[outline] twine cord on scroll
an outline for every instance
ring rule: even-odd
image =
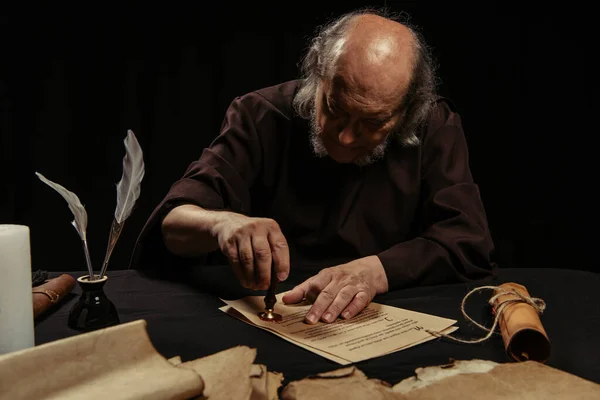
[[[503,312],[509,304],[524,303],[531,305],[540,315],[544,312],[546,305],[542,299],[523,295],[514,290],[507,290],[498,286],[481,286],[470,291],[463,299],[461,305],[461,311],[464,317],[472,323],[483,330],[488,331],[487,335],[481,338],[472,340],[467,340],[454,337],[449,334],[428,330],[425,330],[431,334],[438,337],[442,336],[461,343],[474,344],[483,342],[489,339],[495,331]],[[486,290],[496,290],[498,292],[489,299],[489,304],[493,306],[498,297],[506,295],[514,295],[518,297],[517,299],[507,299],[499,303],[495,309],[495,317],[491,328],[487,328],[474,320],[466,313],[465,308],[466,300],[474,293]]]

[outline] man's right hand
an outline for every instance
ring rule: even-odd
[[[230,212],[222,212],[211,230],[212,234],[218,239],[219,246],[222,252],[228,259],[238,279],[243,286],[255,290],[267,290],[270,284],[272,264],[278,281],[284,281],[289,273],[290,265],[288,244],[276,221],[265,218],[254,218]]]

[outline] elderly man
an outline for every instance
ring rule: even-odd
[[[268,289],[272,268],[280,282],[296,269],[313,271],[282,299],[292,304],[310,296],[315,301],[306,317],[306,322],[331,322],[338,318],[353,318],[378,294],[405,287],[463,281],[491,276],[496,268],[489,258],[493,247],[480,194],[470,172],[466,143],[459,116],[447,101],[436,96],[432,60],[420,36],[408,26],[375,11],[361,11],[347,14],[323,27],[313,40],[303,61],[303,78],[249,93],[234,100],[227,111],[220,134],[174,185],[148,221],[142,235],[160,223],[163,244],[173,256],[186,260],[219,251],[225,256],[243,287],[259,290]]]

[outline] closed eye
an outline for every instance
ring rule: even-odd
[[[338,107],[336,106],[334,102],[330,101],[328,101],[327,104],[331,112],[338,112],[340,111]]]
[[[329,106],[327,107],[327,111],[328,111],[330,115],[335,116],[336,116],[340,113],[339,112],[338,110],[333,108]]]
[[[389,118],[385,118],[387,119],[368,119],[364,121],[367,123],[373,126],[382,126],[386,124],[389,120]]]
[[[325,101],[325,108],[328,113],[332,116],[335,117],[339,117],[344,114],[343,113],[343,112],[335,106],[335,104]]]

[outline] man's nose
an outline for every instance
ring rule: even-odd
[[[350,146],[355,143],[358,137],[355,131],[353,124],[348,123],[341,129],[338,135],[338,140],[341,145],[346,146]]]

